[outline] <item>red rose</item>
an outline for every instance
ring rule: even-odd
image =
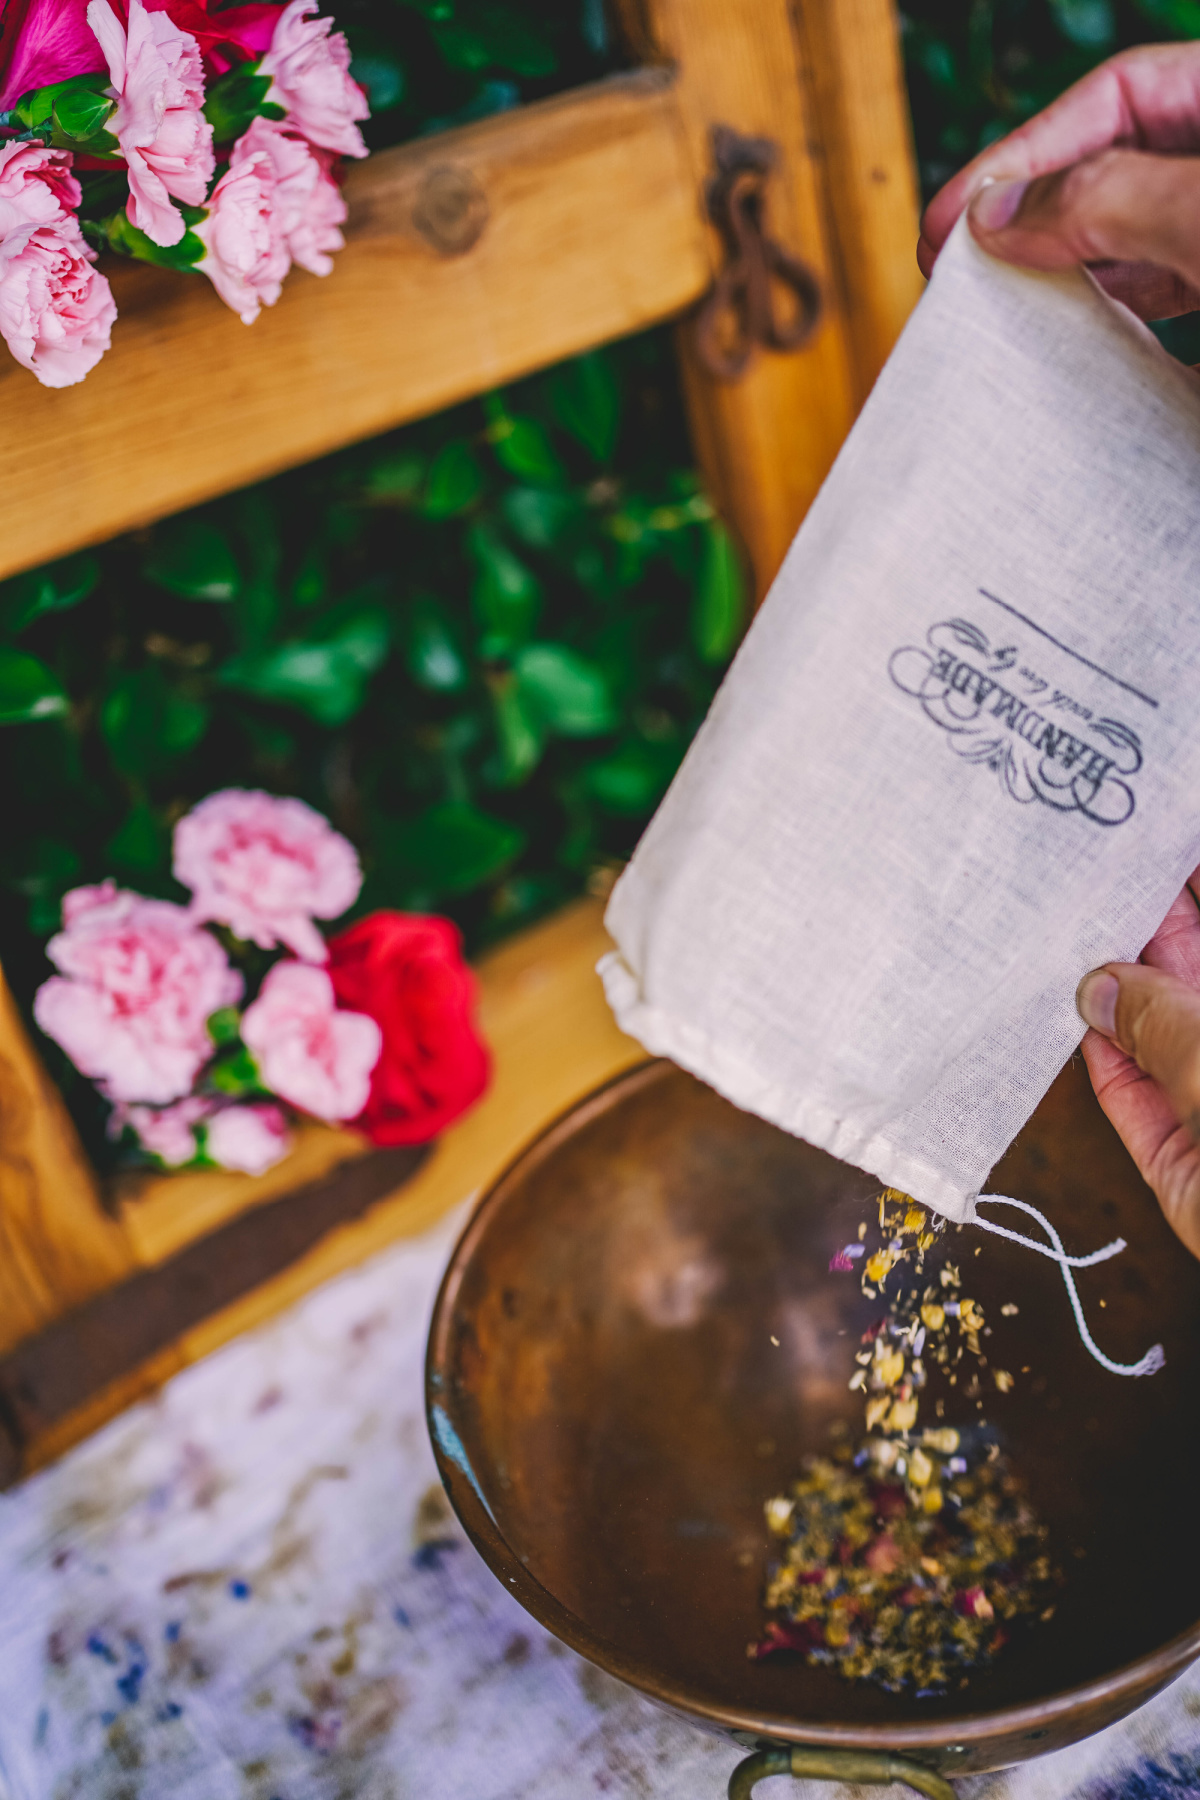
[[[474,1026],[475,980],[462,958],[460,932],[443,918],[386,912],[373,913],[328,942],[329,969],[339,1006],[375,1018],[383,1033],[383,1050],[373,1072],[367,1106],[354,1123],[378,1146],[395,1146],[428,1142],[484,1093],[490,1075],[489,1055]]]

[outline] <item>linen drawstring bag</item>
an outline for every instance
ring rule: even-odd
[[[990,259],[961,222],[779,574],[670,790],[613,893],[606,921],[619,949],[600,966],[620,1026],[748,1109],[960,1222],[977,1221],[980,1186],[1083,1036],[1074,996],[1080,977],[1106,960],[1134,960],[1200,858],[1200,382],[1083,271],[1035,274]],[[1060,1262],[1084,1334],[1069,1266],[1115,1253],[1070,1259],[1049,1227],[1050,1246],[1022,1239]],[[1162,1363],[1158,1347],[1137,1365],[1108,1367],[1141,1374]]]

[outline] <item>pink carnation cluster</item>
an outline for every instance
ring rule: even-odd
[[[330,1122],[354,1119],[364,1111],[384,1039],[375,1018],[339,1006],[325,963],[328,951],[313,919],[334,917],[354,903],[362,876],[353,846],[305,803],[256,791],[227,790],[212,795],[180,820],[175,831],[175,873],[193,895],[189,907],[144,897],[105,884],[71,890],[63,901],[63,927],[46,949],[57,971],[38,990],[33,1010],[38,1024],[114,1104],[113,1129],[131,1129],[147,1152],[169,1169],[204,1160],[259,1175],[285,1154],[291,1139],[281,1101],[300,1113]],[[243,999],[244,981],[209,921],[263,950],[283,946],[305,960],[276,962],[237,1024],[241,1048],[253,1058],[252,1075],[240,1071],[250,1099],[231,1094],[220,1064],[215,1019]]]
[[[190,265],[207,275],[223,300],[248,324],[276,299],[293,262],[317,275],[329,274],[347,211],[334,175],[338,157],[367,155],[358,122],[369,114],[364,95],[349,73],[349,45],[310,0],[251,4],[210,10],[204,0],[31,0],[0,35],[0,105],[11,108],[20,97],[96,71],[111,107],[100,148],[109,167],[125,164],[130,192],[123,213],[133,231],[161,250],[180,245],[190,227],[183,207],[202,210],[190,226],[204,253]],[[15,139],[0,146],[0,331],[15,357],[48,386],[67,386],[82,379],[106,351],[117,309],[76,216],[82,198],[70,150]],[[263,80],[266,92],[246,130],[219,153],[229,166],[213,186],[219,151],[205,107],[209,81],[242,64]],[[129,251],[129,234],[116,230],[107,241]]]

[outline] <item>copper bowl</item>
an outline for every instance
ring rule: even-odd
[[[761,1753],[737,1773],[729,1793],[744,1796],[766,1772],[905,1780],[928,1794],[950,1794],[942,1777],[991,1770],[1070,1744],[1133,1711],[1200,1654],[1200,1547],[1196,1535],[1195,1404],[1200,1385],[1200,1267],[1179,1245],[1096,1104],[1078,1061],[1064,1071],[988,1185],[1040,1205],[1078,1252],[1122,1234],[1127,1252],[1078,1276],[1093,1331],[1111,1356],[1130,1361],[1161,1340],[1167,1366],[1153,1378],[1121,1379],[1103,1372],[1079,1344],[1058,1270],[1050,1261],[965,1227],[959,1244],[969,1287],[995,1328],[991,1358],[1020,1373],[1010,1394],[988,1393],[984,1412],[948,1388],[947,1420],[987,1416],[1023,1471],[1069,1579],[1056,1615],[953,1698],[916,1700],[853,1684],[795,1658],[750,1662],[746,1646],[761,1631],[761,1591],[769,1550],[762,1507],[841,1421],[861,1429],[861,1399],[847,1390],[860,1335],[876,1312],[852,1275],[830,1276],[829,1255],[854,1235],[879,1182],[737,1109],[668,1063],[640,1066],[582,1102],[522,1154],[484,1198],[456,1247],[437,1302],[428,1352],[427,1403],[441,1474],[462,1524],[492,1570],[538,1620],[584,1656],[678,1713]]]

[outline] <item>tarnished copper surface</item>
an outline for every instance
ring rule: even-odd
[[[1130,1361],[1161,1340],[1168,1362],[1157,1376],[1132,1381],[1107,1375],[1080,1346],[1056,1266],[968,1227],[958,1237],[965,1287],[996,1325],[996,1359],[1019,1374],[1014,1391],[961,1409],[998,1427],[1070,1574],[1057,1616],[954,1699],[916,1702],[789,1660],[750,1663],[745,1646],[758,1632],[767,1541],[761,1509],[840,1418],[860,1430],[861,1400],[846,1390],[860,1333],[877,1312],[852,1277],[828,1274],[829,1255],[854,1234],[878,1182],[738,1110],[668,1063],[647,1064],[585,1101],[519,1158],[485,1198],[456,1249],[435,1312],[427,1367],[431,1428],[452,1503],[491,1567],[536,1617],[586,1656],[663,1703],[748,1745],[793,1743],[903,1752],[948,1775],[998,1767],[1073,1742],[1133,1710],[1200,1653],[1200,1543],[1195,1532],[1197,1393],[1200,1388],[1200,1268],[1177,1243],[1094,1100],[1078,1060],[1064,1071],[988,1185],[1045,1209],[1072,1251],[1089,1251],[1120,1232],[1130,1248],[1114,1261],[1078,1273],[1093,1331],[1108,1354]]]

